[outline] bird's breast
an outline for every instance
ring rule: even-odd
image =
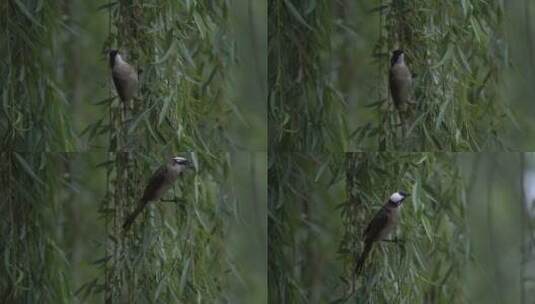
[[[402,106],[409,101],[410,90],[412,79],[411,73],[405,64],[396,64],[391,67],[390,74],[390,88],[392,96],[394,103],[398,108]]]
[[[405,64],[396,64],[392,66],[391,71],[393,78],[401,80],[408,80],[410,81],[412,77],[410,72],[408,68]]]
[[[387,211],[387,219],[386,224],[384,228],[381,232],[379,238],[381,240],[387,239],[390,233],[394,230],[396,226],[399,221],[399,208],[392,208]]]
[[[166,192],[170,189],[172,185],[172,181],[168,180],[166,180],[155,190],[154,200],[157,200],[163,197]]]
[[[124,63],[125,64],[116,64],[113,69],[113,76],[119,78],[124,81],[128,81],[137,84],[138,78],[138,77],[137,73],[133,67],[128,64]]]

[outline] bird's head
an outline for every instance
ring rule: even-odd
[[[392,51],[391,64],[392,65],[393,65],[397,63],[401,63],[404,62],[404,54],[403,50],[399,49]]]
[[[406,197],[410,195],[411,194],[401,191],[399,191],[392,194],[389,200],[389,202],[393,204],[397,207],[401,205],[401,204],[405,199]]]
[[[180,172],[181,172],[188,168],[192,166],[190,161],[183,157],[172,157],[170,161],[170,165],[176,170]]]
[[[121,58],[119,50],[115,49],[113,49],[109,51],[109,61],[110,67],[114,67],[116,60],[116,58],[122,59]]]

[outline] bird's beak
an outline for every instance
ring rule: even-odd
[[[185,163],[186,169],[191,169],[195,171],[195,167],[192,161],[188,160]]]

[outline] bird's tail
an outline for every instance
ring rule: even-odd
[[[371,241],[367,241],[369,242],[365,242],[365,246],[357,262],[355,267],[354,276],[356,276],[360,274],[363,268],[364,264],[365,261],[371,249],[372,243]]]
[[[357,259],[352,279],[351,288],[349,292],[349,296],[353,295],[356,291],[356,279],[358,275],[360,275],[364,265],[364,263],[368,255],[371,248],[373,242],[371,241],[365,241],[365,245],[363,250],[359,258]]]
[[[147,203],[147,201],[140,201],[137,208],[128,216],[124,224],[123,223],[123,228],[125,232],[128,230],[133,223],[137,217],[143,210],[145,207]]]

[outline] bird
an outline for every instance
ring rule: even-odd
[[[121,101],[126,102],[132,99],[136,92],[138,87],[138,74],[135,68],[124,60],[119,51],[114,49],[109,52],[109,62],[112,73],[113,81],[115,85],[116,89]]]
[[[410,97],[412,82],[412,76],[410,71],[404,60],[404,51],[400,49],[392,51],[391,64],[389,74],[389,84],[392,97],[395,108],[399,111],[402,112],[406,110],[406,106],[410,101]]]
[[[127,231],[135,220],[137,216],[141,213],[147,204],[151,201],[157,201],[171,188],[173,184],[182,173],[186,169],[191,166],[191,162],[183,157],[172,157],[169,161],[158,168],[151,176],[146,186],[142,197],[139,201],[137,208],[127,217],[123,225],[124,231]]]
[[[399,191],[392,194],[389,199],[375,215],[374,217],[368,225],[364,232],[364,248],[356,264],[355,271],[355,275],[360,274],[364,265],[364,263],[371,249],[374,242],[384,240],[396,226],[399,221],[400,213],[400,207],[405,198],[411,194],[401,191]]]

